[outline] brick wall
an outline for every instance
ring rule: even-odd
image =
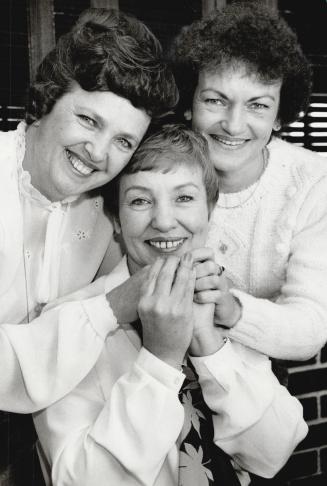
[[[275,479],[276,485],[281,486],[326,486],[327,484],[327,344],[316,357],[306,362],[298,362],[288,363],[289,375],[289,389],[291,393],[299,398],[304,408],[304,416],[309,426],[309,432],[307,436],[298,447],[284,468]]]

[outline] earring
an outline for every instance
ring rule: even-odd
[[[188,111],[187,109],[184,113],[184,117],[186,121],[191,121],[192,119],[192,113],[190,109]]]

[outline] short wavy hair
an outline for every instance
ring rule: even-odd
[[[120,173],[102,189],[106,208],[113,217],[118,218],[119,214],[119,187],[121,178],[126,174],[133,174],[143,171],[160,171],[167,172],[177,166],[183,165],[187,165],[200,168],[203,175],[203,181],[206,191],[208,207],[210,211],[217,202],[219,193],[218,180],[218,176],[213,164],[210,160],[207,140],[204,136],[182,124],[167,124],[146,139],[138,148],[134,153],[130,161]]]
[[[85,91],[110,91],[128,100],[137,108],[143,109],[152,117],[159,117],[170,111],[177,104],[178,92],[171,70],[163,58],[161,45],[157,39],[145,25],[135,18],[113,9],[91,8],[82,13],[72,30],[60,38],[55,47],[44,59],[38,68],[35,80],[29,91],[28,103],[26,109],[26,123],[30,124],[49,113],[58,99],[70,90],[73,83],[78,83]]]
[[[262,82],[270,82],[281,79],[282,83],[279,112],[279,120],[282,126],[297,119],[300,113],[306,110],[311,90],[311,70],[308,61],[304,55],[298,42],[296,35],[278,13],[260,5],[256,2],[246,3],[235,3],[215,12],[203,19],[183,28],[180,34],[174,40],[169,53],[170,59],[173,64],[175,76],[180,93],[181,99],[177,110],[181,113],[191,108],[193,95],[197,85],[199,72],[205,70],[213,72],[221,68],[241,65],[245,66],[249,74],[257,75]]]

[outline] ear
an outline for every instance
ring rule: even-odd
[[[114,231],[116,234],[120,234],[121,232],[121,227],[120,222],[118,218],[114,217],[113,220]]]
[[[277,118],[274,123],[273,127],[273,131],[279,131],[281,128],[281,124],[279,119]]]
[[[191,109],[189,109],[184,112],[184,116],[185,120],[190,121],[192,120],[192,113]]]

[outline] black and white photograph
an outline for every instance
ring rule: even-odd
[[[0,0],[0,486],[327,486],[327,0]]]

